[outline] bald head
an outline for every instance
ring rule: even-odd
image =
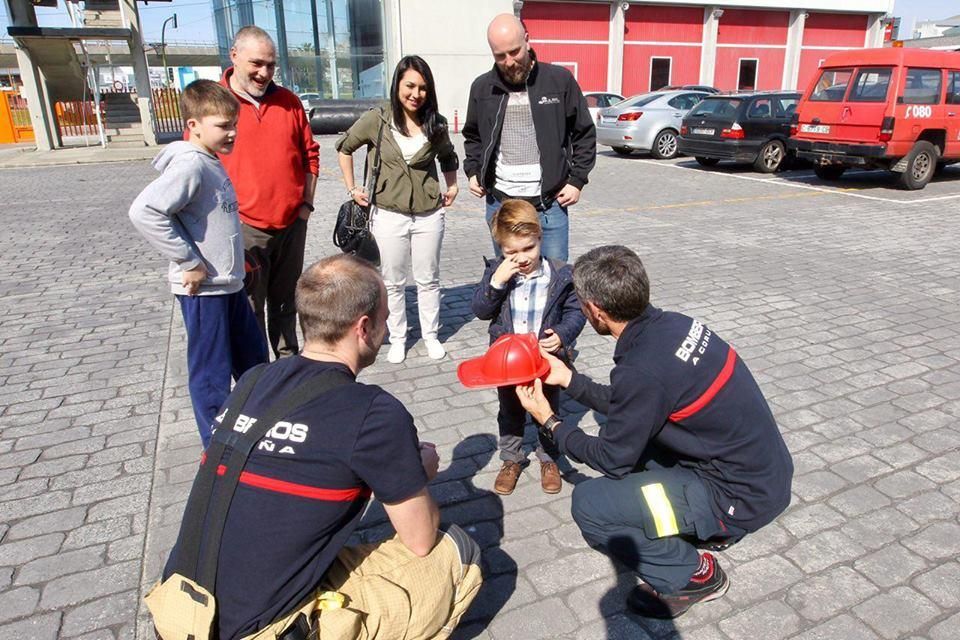
[[[496,64],[503,78],[510,84],[523,85],[533,65],[533,61],[527,40],[527,34],[520,20],[512,14],[500,14],[493,19],[487,30],[487,39]]]
[[[493,19],[488,27],[487,34],[488,41],[493,49],[494,41],[515,41],[524,39],[525,34],[525,30],[520,20],[515,15],[505,13],[498,15]]]

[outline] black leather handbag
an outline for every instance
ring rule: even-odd
[[[351,254],[364,259],[379,267],[380,263],[380,254],[378,246],[370,228],[370,212],[375,203],[376,187],[380,172],[381,146],[384,124],[382,120],[378,133],[372,170],[369,175],[369,205],[365,207],[360,206],[351,198],[340,206],[333,232],[333,243],[345,253]],[[365,186],[366,188],[367,167],[365,167]]]

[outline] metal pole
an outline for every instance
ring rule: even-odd
[[[331,95],[332,99],[339,99],[339,86],[337,72],[335,29],[333,11],[333,0],[325,0],[327,20],[330,63],[330,73]]]
[[[314,67],[315,68],[317,92],[322,95],[322,69],[319,54],[320,47],[318,18],[316,2],[312,0],[309,2],[311,11],[313,43]]]
[[[173,21],[173,27],[175,30],[178,26],[177,21],[177,15],[175,12],[173,15],[165,20],[162,26],[161,33],[161,51],[164,79],[164,86],[169,87],[170,85],[166,59],[165,29],[168,22]]]

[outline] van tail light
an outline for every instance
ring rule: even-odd
[[[790,131],[789,136],[793,137],[797,135],[799,131],[799,114],[795,112],[791,117],[790,126]]]
[[[737,123],[734,123],[730,128],[726,128],[722,129],[721,134],[721,138],[730,139],[745,139],[745,133],[741,126]]]
[[[687,135],[688,133],[688,127],[685,125],[681,125],[680,132],[681,135]]]
[[[889,142],[892,138],[895,122],[895,117],[889,116],[882,121],[881,128],[878,138],[880,142]]]
[[[618,121],[635,121],[639,119],[643,114],[643,112],[630,112],[621,114],[618,118]]]

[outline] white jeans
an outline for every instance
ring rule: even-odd
[[[391,344],[405,343],[407,330],[405,291],[408,269],[412,254],[412,272],[417,288],[417,303],[423,339],[437,339],[439,324],[440,296],[439,265],[440,251],[445,225],[445,211],[442,207],[430,213],[420,214],[405,214],[377,208],[372,216],[371,229],[378,244],[381,257],[381,270],[388,296],[389,317],[387,322]]]

